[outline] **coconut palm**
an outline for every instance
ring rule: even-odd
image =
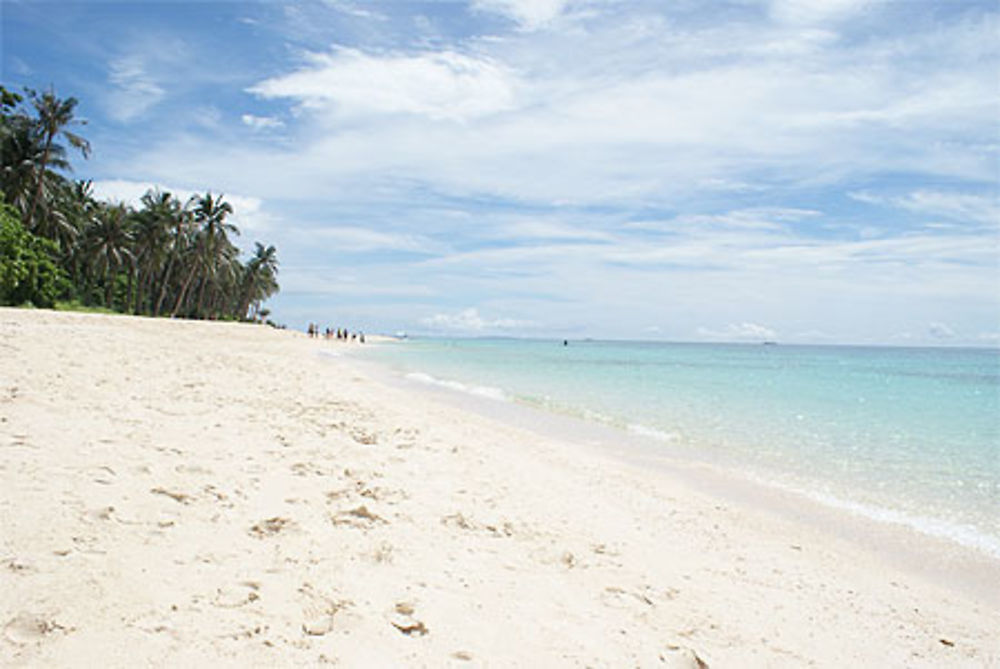
[[[104,305],[109,308],[113,308],[113,291],[116,276],[121,268],[131,262],[133,257],[131,249],[131,234],[128,208],[123,204],[101,206],[90,227],[86,230],[84,245],[85,256],[91,268],[103,279],[105,292]]]
[[[133,251],[137,276],[137,293],[135,303],[135,314],[144,311],[144,297],[153,291],[155,278],[166,273],[165,267],[172,259],[172,239],[182,207],[178,199],[170,193],[152,189],[141,197],[142,209],[136,213],[133,242]]]
[[[39,168],[43,160],[51,167],[63,169],[69,167],[64,157],[65,149],[60,145],[55,145],[49,148],[47,159],[44,143],[35,122],[24,114],[19,113],[5,118],[4,129],[0,151],[0,185],[8,202],[15,206],[26,226],[34,201],[32,194],[37,191],[44,197],[50,189],[55,175],[49,171],[47,179]]]
[[[234,256],[235,249],[229,240],[229,234],[238,235],[239,231],[236,226],[225,219],[233,212],[233,207],[220,196],[214,199],[210,192],[205,195],[192,197],[189,203],[195,223],[200,226],[194,241],[194,247],[188,255],[189,269],[175,303],[172,317],[178,314],[193,280],[199,274],[199,289],[194,312],[199,318],[204,316],[203,308],[206,292],[230,258]]]
[[[28,101],[0,86],[0,197],[13,205],[22,225],[32,234],[52,239],[56,244],[45,247],[68,279],[66,297],[104,303],[111,308],[157,315],[165,311],[201,318],[262,316],[261,301],[278,290],[276,279],[277,265],[275,248],[257,244],[257,254],[244,265],[231,238],[240,233],[228,218],[234,211],[231,205],[210,192],[190,199],[186,206],[170,194],[152,190],[143,197],[140,210],[96,201],[90,181],[70,181],[61,174],[70,169],[66,154],[76,148],[87,158],[91,149],[88,141],[70,131],[72,125],[85,123],[75,117],[77,102],[74,98],[60,99],[52,90],[40,94],[28,90]],[[116,288],[124,282],[124,299],[116,303]]]
[[[71,183],[64,184],[59,193],[57,207],[65,224],[59,229],[65,233],[65,237],[58,239],[61,263],[74,283],[79,283],[83,278],[81,274],[86,262],[83,246],[83,234],[93,223],[99,209],[99,203],[94,199],[92,181],[76,181]]]
[[[277,291],[278,285],[276,279],[278,265],[276,248],[272,245],[266,247],[259,242],[255,242],[255,253],[246,266],[243,278],[241,299],[237,316],[241,318],[255,319],[262,301]],[[254,308],[252,316],[249,312],[252,304]]]
[[[69,125],[86,123],[74,117],[74,111],[78,101],[72,97],[60,100],[51,90],[39,95],[31,91],[32,102],[37,114],[36,129],[41,139],[42,151],[36,170],[36,179],[34,197],[25,223],[29,229],[33,229],[35,213],[42,199],[46,172],[55,157],[65,155],[65,150],[55,139],[61,135],[70,145],[79,150],[86,158],[90,152],[90,144],[86,139],[66,129]]]
[[[168,242],[168,260],[163,273],[159,279],[160,286],[158,296],[153,309],[153,315],[158,316],[161,312],[170,287],[174,282],[176,272],[183,271],[182,261],[188,255],[188,251],[193,247],[193,220],[189,206],[182,205],[176,198],[170,206],[173,227]]]

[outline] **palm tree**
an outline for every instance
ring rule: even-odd
[[[64,153],[66,151],[54,141],[60,134],[75,148],[81,151],[85,158],[89,156],[90,144],[86,139],[67,130],[67,126],[74,124],[85,124],[85,121],[74,119],[74,110],[78,102],[75,98],[71,97],[61,100],[51,90],[40,95],[31,92],[32,101],[37,113],[37,129],[42,139],[43,151],[37,169],[37,178],[34,199],[25,222],[30,230],[33,226],[34,215],[42,197],[45,174],[55,151]]]
[[[189,258],[190,264],[187,276],[181,287],[171,316],[177,316],[193,280],[200,269],[200,284],[194,312],[197,317],[204,317],[203,307],[206,290],[229,259],[234,256],[235,249],[229,240],[229,234],[238,235],[239,231],[235,225],[226,221],[226,217],[233,212],[233,207],[220,196],[215,199],[210,192],[203,196],[194,196],[189,202],[195,222],[201,226],[196,235],[193,252]]]
[[[93,194],[92,181],[76,181],[71,184],[66,184],[60,191],[57,207],[65,223],[60,229],[66,233],[65,237],[56,240],[60,245],[61,261],[64,268],[68,271],[70,279],[76,284],[82,279],[81,272],[85,263],[85,255],[82,242],[85,231],[92,225],[100,207]]]
[[[254,320],[262,301],[277,291],[278,285],[276,279],[278,262],[276,248],[272,245],[266,247],[259,242],[255,242],[255,253],[246,266],[242,283],[242,293],[237,316],[241,319],[249,319]],[[255,305],[253,318],[249,313],[251,304]]]
[[[15,206],[26,226],[28,226],[28,216],[33,206],[32,193],[38,189],[42,189],[43,198],[45,185],[51,185],[53,174],[49,172],[49,179],[45,178],[39,168],[45,156],[45,147],[34,120],[21,113],[5,118],[0,156],[2,160],[0,171],[0,185],[9,203]],[[69,166],[64,158],[65,149],[58,144],[49,148],[47,163],[50,167],[63,169]]]
[[[45,181],[49,184],[46,195],[43,195],[44,208],[36,218],[34,233],[52,240],[58,245],[62,258],[71,254],[81,230],[88,221],[93,203],[91,182],[71,182],[56,174],[49,173]]]
[[[174,277],[174,269],[181,269],[181,262],[187,253],[193,246],[193,220],[189,206],[181,205],[175,197],[170,207],[172,218],[173,229],[168,242],[168,261],[165,269],[160,279],[160,287],[159,294],[153,309],[153,315],[158,317],[161,312],[163,304]]]
[[[66,156],[71,148],[80,150],[85,158],[90,154],[90,142],[69,130],[72,125],[86,123],[75,117],[76,98],[60,99],[51,89],[41,94],[27,90],[29,102],[0,85],[0,197],[15,207],[21,223],[30,233],[51,239],[56,245],[48,247],[73,287],[74,296],[88,303],[103,301],[110,308],[158,315],[172,306],[171,314],[202,318],[264,316],[260,302],[278,290],[276,250],[258,243],[255,255],[244,265],[231,238],[240,232],[227,218],[233,211],[232,205],[209,193],[191,198],[185,206],[170,194],[152,190],[143,196],[141,210],[95,201],[90,181],[71,181],[62,175],[71,168]],[[127,283],[123,303],[116,304],[116,289],[124,274]]]
[[[133,242],[138,287],[135,303],[135,314],[144,311],[144,296],[152,290],[154,281],[164,270],[164,264],[171,258],[171,236],[181,209],[180,203],[172,194],[154,189],[144,194],[141,199],[143,207],[136,215]]]
[[[118,272],[121,267],[132,260],[131,243],[131,232],[129,224],[129,209],[123,204],[102,206],[90,227],[86,230],[85,253],[91,267],[103,277],[105,292],[104,306],[113,309],[113,290]]]

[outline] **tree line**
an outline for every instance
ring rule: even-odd
[[[96,199],[90,181],[68,179],[70,153],[90,155],[90,143],[74,130],[85,122],[76,117],[76,98],[59,98],[53,91],[16,93],[0,87],[0,304],[32,304],[43,308],[64,302],[134,314],[207,319],[263,320],[269,312],[260,305],[279,290],[276,247],[255,242],[255,253],[244,262],[232,240],[240,231],[228,218],[234,213],[231,204],[209,192],[183,201],[169,192],[149,190],[138,207]]]

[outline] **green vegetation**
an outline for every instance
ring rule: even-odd
[[[276,279],[278,265],[276,248],[256,242],[256,253],[244,263],[231,239],[240,232],[228,219],[234,208],[221,197],[208,192],[183,202],[170,193],[151,190],[142,197],[140,208],[96,200],[90,182],[69,180],[63,173],[70,171],[67,146],[87,157],[91,149],[88,141],[69,129],[84,123],[75,117],[76,98],[59,99],[51,90],[40,94],[27,89],[25,97],[0,86],[0,247],[0,304],[32,304],[40,307],[83,308],[89,310],[194,318],[257,320],[267,315],[261,303],[280,289]]]
[[[14,209],[8,205],[0,204],[0,304],[16,305],[29,304],[39,307],[52,307],[58,294],[66,289],[65,275],[56,264],[57,246],[51,241],[32,234],[23,227]]]

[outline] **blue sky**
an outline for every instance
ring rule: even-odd
[[[94,155],[75,161],[76,177],[93,179],[100,195],[132,202],[153,183],[181,194],[212,189],[234,202],[245,248],[258,239],[279,247],[282,292],[270,302],[276,319],[299,328],[309,321],[374,331],[446,334],[843,343],[999,345],[1000,325],[1000,18],[995,1],[771,0],[693,1],[544,0],[249,2],[26,2],[2,1],[2,79],[7,87],[48,87],[78,98]]]

